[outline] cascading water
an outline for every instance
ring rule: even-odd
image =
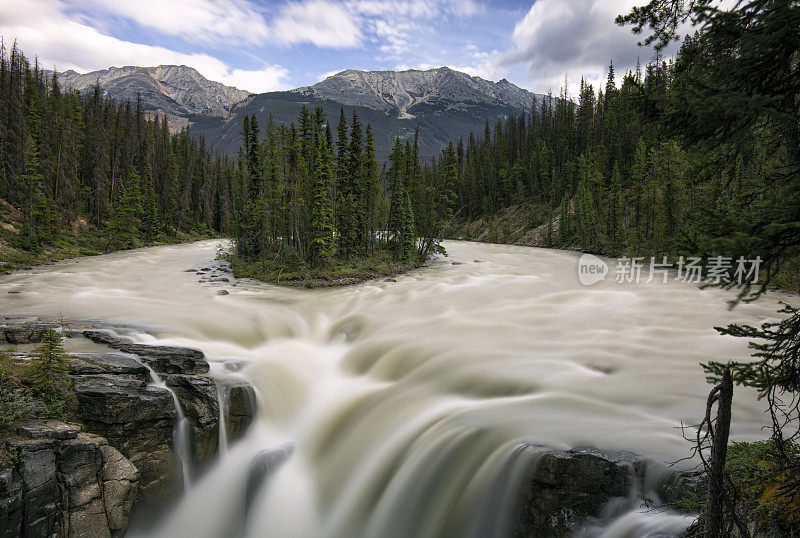
[[[226,448],[221,438],[219,462],[195,482],[153,536],[274,536],[278,537],[431,536],[503,536],[508,530],[518,492],[541,456],[541,446],[556,449],[590,446],[605,450],[631,450],[657,461],[676,461],[688,453],[678,426],[697,422],[705,407],[706,384],[699,363],[712,359],[744,359],[750,355],[745,341],[718,335],[712,327],[740,321],[756,325],[775,316],[779,293],[727,311],[729,293],[676,282],[622,285],[607,281],[588,288],[577,282],[577,254],[543,249],[453,242],[445,244],[452,258],[387,282],[377,281],[340,289],[285,289],[249,281],[224,284],[230,295],[217,295],[221,283],[200,283],[191,268],[213,266],[216,242],[136,250],[64,263],[0,278],[0,312],[9,315],[61,315],[68,319],[98,318],[108,323],[137,328],[129,336],[142,343],[201,348],[212,363],[211,376],[225,376],[222,365],[237,361],[243,377],[258,390],[258,417],[245,438]],[[578,535],[612,537],[669,535],[686,526],[686,516],[649,510],[633,497],[611,501],[600,519],[584,527]],[[737,441],[762,438],[763,408],[751,391],[737,388],[732,435]],[[662,477],[648,474],[640,489],[649,497]]]
[[[190,437],[190,424],[184,414],[179,400],[173,389],[169,387],[163,379],[145,362],[138,359],[134,354],[130,356],[147,369],[149,373],[152,385],[166,390],[171,394],[176,412],[176,421],[173,430],[173,441],[175,452],[179,459],[181,464],[182,474],[182,482],[184,489],[191,485],[191,467],[192,463]]]
[[[221,457],[224,456],[227,451],[228,446],[227,433],[227,421],[226,417],[227,413],[228,391],[226,386],[218,383],[217,397],[219,410],[218,443],[217,452]]]

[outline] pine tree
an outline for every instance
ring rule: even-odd
[[[125,180],[120,182],[117,192],[117,199],[112,208],[112,214],[108,223],[108,229],[111,243],[114,249],[128,249],[139,246],[137,222],[141,211],[141,195],[139,190],[140,178],[135,172],[131,172]]]
[[[331,161],[331,155],[327,145],[327,140],[323,137],[318,137],[313,175],[314,179],[311,225],[310,254],[312,264],[316,266],[322,265],[334,255],[334,241],[332,215],[330,200],[330,192],[332,180]]]

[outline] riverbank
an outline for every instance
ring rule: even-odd
[[[23,214],[17,209],[0,198],[0,274],[7,274],[13,271],[79,257],[99,255],[120,250],[114,243],[114,238],[109,235],[106,230],[101,230],[84,219],[79,219],[69,228],[61,229],[52,244],[46,245],[35,251],[25,249],[21,245],[20,237],[23,232]],[[186,232],[172,229],[171,233],[161,233],[151,241],[140,240],[129,248],[183,243],[216,238],[215,234],[196,232]]]
[[[450,229],[447,239],[471,241],[484,243],[549,248],[608,256],[639,255],[628,252],[617,253],[611,252],[599,252],[588,250],[573,240],[565,242],[561,240],[559,231],[560,225],[558,213],[554,211],[551,222],[546,207],[529,204],[522,204],[507,207],[490,216],[470,221],[455,222]],[[800,292],[800,258],[796,258],[781,267],[779,272],[773,276],[769,282],[771,289],[792,292]]]

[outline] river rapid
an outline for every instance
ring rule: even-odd
[[[185,245],[157,247],[72,260],[0,277],[0,314],[98,320],[128,329],[120,333],[140,343],[195,347],[205,351],[215,376],[242,375],[257,388],[259,407],[258,421],[243,440],[226,450],[217,464],[197,482],[151,535],[221,537],[237,535],[287,537],[502,536],[508,533],[507,517],[535,449],[517,450],[526,443],[556,448],[588,447],[634,451],[659,461],[676,461],[689,453],[678,426],[700,421],[709,389],[698,362],[748,358],[747,342],[719,335],[712,327],[734,322],[757,324],[775,317],[780,294],[771,293],[755,303],[726,308],[732,293],[675,282],[617,284],[610,280],[587,288],[577,281],[578,254],[553,250],[447,241],[448,256],[404,276],[336,289],[286,289],[251,281],[201,283],[193,270],[213,265],[219,242],[206,241]],[[588,536],[661,536],[680,531],[690,520],[677,514],[650,512],[633,506],[584,533]],[[738,441],[764,438],[765,410],[752,391],[736,388],[731,436]],[[243,509],[242,494],[251,461],[261,450],[282,448],[293,453]],[[231,375],[231,364],[242,370]]]

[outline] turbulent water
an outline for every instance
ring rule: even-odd
[[[154,534],[160,536],[396,536],[502,536],[524,472],[536,461],[535,444],[558,448],[589,446],[612,450],[631,450],[661,461],[674,461],[688,454],[678,426],[699,422],[709,390],[698,362],[748,357],[746,342],[718,335],[712,327],[733,322],[759,323],[774,316],[779,295],[772,294],[755,303],[727,310],[728,293],[676,282],[582,286],[577,279],[577,254],[542,249],[454,242],[446,244],[450,257],[390,281],[378,281],[332,290],[285,289],[254,282],[202,283],[190,269],[214,265],[216,241],[160,247],[64,262],[0,278],[0,314],[58,316],[68,319],[95,319],[131,328],[126,335],[142,343],[197,347],[207,353],[215,376],[229,375],[224,365],[242,361],[241,373],[258,389],[259,419],[246,438],[226,450],[217,465],[195,483]],[[688,523],[683,516],[632,509],[584,530],[586,535],[629,536],[676,532]],[[765,416],[753,393],[737,388],[732,432],[735,439],[761,439]],[[252,459],[267,449],[283,449],[286,459],[261,487],[246,493]],[[221,286],[231,294],[218,295]]]

